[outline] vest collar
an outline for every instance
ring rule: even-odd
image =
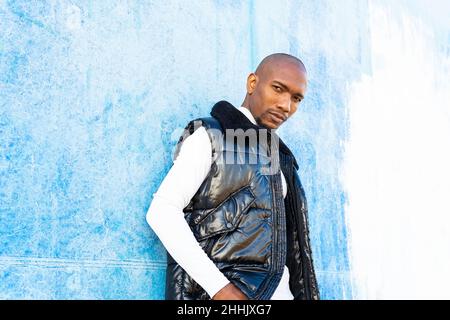
[[[218,102],[214,105],[210,114],[219,121],[221,125],[223,130],[230,129],[243,129],[244,131],[248,129],[267,129],[257,124],[253,124],[245,115],[230,103],[223,100]],[[295,157],[291,151],[277,134],[272,130],[268,131],[276,135],[279,139],[279,150],[283,153],[292,157],[294,164],[295,168],[298,170],[299,167]]]

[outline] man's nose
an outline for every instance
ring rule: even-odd
[[[278,108],[282,110],[283,112],[288,113],[290,112],[291,108],[291,100],[289,95],[284,95],[278,102]]]

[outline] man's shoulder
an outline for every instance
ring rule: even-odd
[[[222,128],[219,122],[215,117],[210,116],[208,117],[203,117],[194,119],[190,121],[189,122],[186,126],[186,128],[191,134],[196,130],[201,127],[203,127],[208,130],[213,129],[222,130]]]
[[[219,122],[213,117],[200,117],[189,121],[185,127],[179,139],[177,145],[185,141],[188,137],[195,136],[200,137],[197,139],[204,139],[203,136],[208,137],[209,135],[209,140],[212,141],[214,140],[210,137],[213,135],[218,135],[216,134],[222,135],[221,126]]]

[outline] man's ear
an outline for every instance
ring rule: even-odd
[[[248,76],[247,81],[247,92],[248,94],[252,94],[255,90],[257,85],[258,80],[258,76],[254,73],[250,73]]]

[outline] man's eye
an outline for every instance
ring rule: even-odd
[[[273,87],[276,91],[281,92],[281,87],[277,86],[273,86]]]
[[[296,96],[295,100],[298,104],[299,103],[301,102],[301,98],[297,97]]]

